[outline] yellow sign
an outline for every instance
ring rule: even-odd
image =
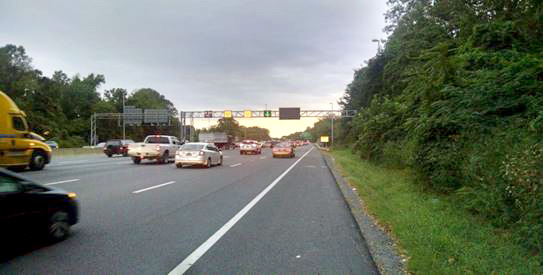
[[[226,110],[228,111],[224,111],[224,117],[227,118],[232,118],[232,111]]]
[[[320,142],[327,143],[329,142],[329,136],[321,136],[320,138]]]
[[[247,118],[251,118],[252,116],[252,111],[248,110],[245,110],[244,113],[244,117]]]

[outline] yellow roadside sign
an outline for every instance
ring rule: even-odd
[[[224,117],[227,118],[232,118],[232,111],[228,110],[227,110],[225,111],[224,112]]]
[[[251,118],[252,116],[252,111],[249,110],[245,110],[244,113],[244,118]]]
[[[321,136],[320,138],[320,142],[327,143],[329,142],[329,136]]]

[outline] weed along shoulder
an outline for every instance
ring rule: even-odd
[[[26,114],[22,111],[8,95],[0,91],[0,166],[16,169],[26,169],[27,167],[33,170],[39,170],[43,169],[45,165],[49,163],[51,159],[51,149],[44,141],[42,137],[30,131],[26,118]]]

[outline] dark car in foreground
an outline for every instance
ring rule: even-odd
[[[17,174],[1,168],[0,169],[0,243],[6,244],[17,245],[21,241],[25,241],[31,238],[38,237],[44,237],[45,240],[56,242],[64,239],[70,234],[70,227],[78,222],[78,201],[75,193],[66,191],[56,188],[45,186],[28,179],[22,177]]]
[[[131,140],[125,140],[115,139],[113,140],[108,140],[105,145],[103,150],[105,154],[109,157],[113,157],[111,156],[114,155],[120,154],[124,156],[128,156],[128,148],[129,144],[131,144],[135,142]]]

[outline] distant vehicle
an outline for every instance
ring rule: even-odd
[[[199,136],[199,142],[212,143],[217,147],[220,149],[225,150],[229,150],[232,146],[233,148],[233,140],[232,136],[228,136],[225,132],[211,132],[209,133],[200,133]]]
[[[66,192],[60,189],[41,185],[33,181],[20,176],[4,169],[0,168],[0,224],[5,225],[0,227],[0,236],[2,243],[12,241],[13,245],[17,245],[17,240],[11,238],[15,235],[25,239],[37,233],[41,233],[52,241],[59,241],[64,239],[69,235],[70,227],[78,222],[78,202],[76,194],[71,192]]]
[[[243,140],[240,146],[240,153],[241,155],[246,154],[250,154],[248,153],[255,154],[261,154],[261,147],[257,140]]]
[[[128,147],[129,145],[134,143],[134,141],[132,140],[123,140],[116,139],[112,140],[108,140],[105,144],[103,151],[108,157],[112,157],[112,155],[120,154],[124,156],[128,156]]]
[[[159,163],[168,163],[170,159],[175,157],[176,152],[182,144],[177,138],[173,136],[159,135],[151,135],[146,137],[143,143],[137,143],[131,144],[128,148],[128,154],[132,159],[135,164],[139,164],[143,159],[155,160]]]
[[[186,143],[176,152],[175,163],[177,168],[181,168],[185,165],[201,165],[209,169],[212,165],[222,165],[223,161],[223,157],[222,153],[214,144],[210,143]]]
[[[59,149],[59,146],[57,142],[52,140],[48,140],[50,141],[46,141],[45,143],[50,146],[51,149]]]
[[[262,144],[262,148],[272,148],[273,146],[272,142],[271,141],[267,141]]]
[[[286,143],[278,143],[272,150],[273,159],[274,158],[281,157],[285,157],[294,158],[295,156],[295,151],[293,147],[290,144]]]
[[[36,138],[38,135],[30,131],[26,119],[26,114],[21,110],[18,107],[11,98],[4,93],[0,91],[0,166],[11,167],[17,169],[23,169],[28,167],[32,170],[42,170],[51,160],[51,156],[52,148],[41,140]]]

